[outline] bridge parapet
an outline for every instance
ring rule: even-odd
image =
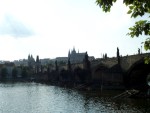
[[[106,67],[110,68],[115,65],[118,64],[117,58],[113,57],[114,58],[101,59],[95,60],[91,62],[91,68],[94,68],[101,64],[106,66]]]
[[[146,53],[142,54],[139,54],[127,56],[120,57],[120,65],[121,67],[123,72],[125,72],[129,70],[131,66],[135,64],[135,63],[140,61],[144,61],[144,59],[146,56],[150,56],[150,53]],[[93,69],[100,65],[104,65],[108,68],[110,68],[117,64],[118,64],[118,62],[117,57],[112,57],[114,58],[107,58],[105,59],[101,58],[103,59],[98,59],[91,62],[91,69]]]
[[[146,53],[144,54],[140,54],[128,56],[121,57],[120,59],[120,63],[123,70],[125,73],[129,68],[130,70],[130,67],[134,64],[139,61],[143,61],[142,60],[144,61],[144,59],[146,56],[150,56],[150,53]]]

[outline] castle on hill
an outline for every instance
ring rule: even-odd
[[[80,53],[79,54],[79,49],[77,53],[74,47],[73,50],[70,51],[69,49],[68,56],[69,57],[57,57],[56,60],[58,61],[62,61],[67,63],[68,62],[68,58],[72,64],[76,63],[80,63],[83,62],[84,58],[85,58],[86,52]],[[94,56],[89,56],[89,60],[92,61],[90,60],[94,60]]]
[[[77,53],[74,47],[72,51],[69,50],[68,55],[68,59],[70,59],[70,62],[73,63],[77,63],[82,62],[85,56],[86,52],[82,53],[79,53],[79,50]]]

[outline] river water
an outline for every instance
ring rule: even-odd
[[[150,100],[148,99],[129,99],[125,98],[112,100],[111,97],[112,97],[119,93],[120,92],[114,91],[103,91],[102,93],[98,92],[88,92],[80,91],[52,86],[36,83],[4,83],[0,83],[0,113],[150,113]]]

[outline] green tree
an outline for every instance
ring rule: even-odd
[[[131,15],[131,18],[137,18],[139,16],[143,17],[144,15],[148,15],[148,16],[147,20],[143,20],[142,19],[134,23],[136,24],[128,29],[131,31],[128,33],[127,34],[133,38],[135,37],[139,37],[139,36],[144,34],[147,38],[146,39],[143,43],[144,43],[144,48],[146,51],[150,50],[150,38],[147,36],[150,36],[150,21],[148,21],[148,20],[150,17],[150,0],[123,0],[123,4],[125,4],[128,8],[129,6],[129,9],[127,13]],[[111,6],[113,6],[113,2],[114,3],[118,0],[96,0],[97,5],[99,5],[105,13],[106,12],[110,12]],[[150,57],[147,57],[145,61],[145,63],[149,63],[150,61]]]

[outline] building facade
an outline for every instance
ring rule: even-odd
[[[77,63],[83,62],[84,56],[85,58],[85,53],[79,53],[79,50],[77,53],[74,47],[72,51],[69,50],[68,55],[68,59],[70,59],[70,61],[72,64]]]

